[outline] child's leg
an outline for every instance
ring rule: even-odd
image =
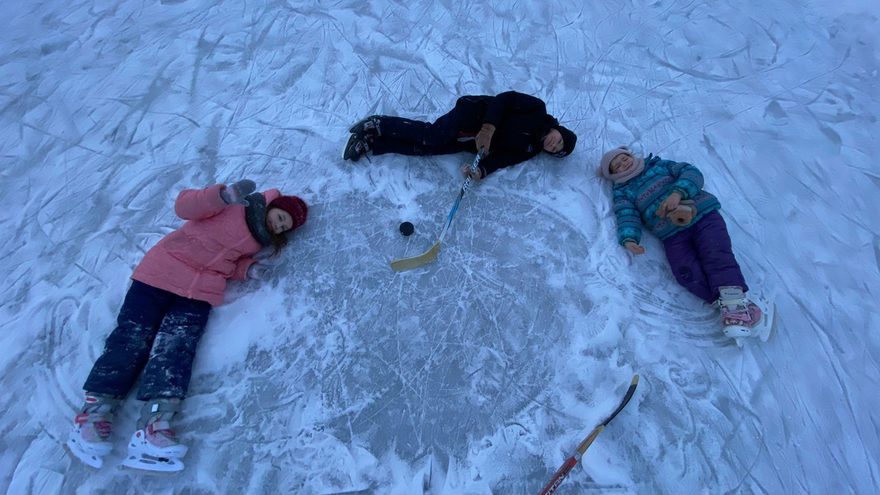
[[[380,135],[374,138],[375,141],[381,141],[386,139],[403,142],[413,142],[420,143],[424,140],[424,136],[430,132],[431,124],[427,122],[399,117],[393,116],[379,116],[379,123]]]
[[[740,287],[745,293],[748,289],[744,277],[732,251],[731,241],[724,220],[718,211],[713,211],[706,215],[689,230],[694,230],[693,239],[702,262],[702,267],[712,294],[712,301],[719,298],[719,287],[730,286]]]
[[[464,143],[454,140],[436,145],[425,145],[415,141],[411,141],[388,137],[383,137],[375,139],[372,145],[372,151],[374,155],[380,155],[390,153],[394,153],[412,156],[429,156],[451,154],[466,151],[475,152],[475,148],[472,140]]]
[[[137,398],[145,402],[138,428],[132,435],[124,465],[135,468],[157,471],[175,472],[184,469],[181,459],[189,449],[179,442],[172,424],[187,391],[192,372],[192,367],[198,343],[205,327],[211,308],[210,304],[176,295],[159,329],[141,380]]]
[[[704,272],[692,238],[692,228],[688,228],[664,240],[664,244],[666,256],[677,282],[698,297],[710,303],[717,299],[717,294],[714,299]]]
[[[106,339],[103,353],[96,361],[83,387],[86,391],[122,399],[128,393],[147,361],[152,343],[173,294],[134,280],[125,298],[117,319],[117,326]]]
[[[462,143],[457,140],[459,131],[464,127],[474,127],[468,120],[473,120],[468,109],[458,104],[451,111],[431,123],[396,117],[382,116],[380,124],[381,136],[375,138],[372,144],[373,154],[378,155],[389,153],[396,153],[419,156],[449,154],[464,151],[476,151],[472,141],[468,143]]]
[[[176,296],[175,297],[159,329],[143,374],[137,396],[138,400],[148,401],[152,399],[185,398],[192,371],[192,366],[197,346],[207,321],[211,308],[210,303]]]

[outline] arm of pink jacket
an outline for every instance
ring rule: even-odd
[[[218,184],[201,190],[189,189],[180,192],[175,203],[175,212],[178,217],[187,220],[198,220],[208,218],[218,214],[228,206],[222,199],[219,194],[222,189],[225,189],[226,185]]]
[[[238,280],[243,281],[247,279],[247,272],[250,266],[254,264],[256,260],[250,257],[241,257],[236,263],[236,267],[234,272],[231,278],[234,280]]]

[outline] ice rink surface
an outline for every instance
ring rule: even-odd
[[[594,443],[558,493],[645,494],[650,493],[871,494],[880,486],[880,365],[880,201],[877,2],[730,1],[340,1],[330,2],[186,0],[5,2],[0,42],[0,350],[0,493],[230,494],[536,494],[583,437],[616,406],[633,373],[642,379],[633,401]],[[179,190],[244,179],[304,197],[311,207],[308,223],[295,233],[270,281],[234,284],[209,321],[178,430],[190,449],[183,474],[158,478],[117,469],[140,408],[132,396],[116,418],[114,451],[99,472],[72,460],[62,447],[82,398],[81,385],[112,328],[133,269],[151,246],[182,223],[172,209]],[[750,342],[741,350],[721,334],[718,313],[675,283],[657,239],[645,235],[646,254],[635,258],[616,244],[609,186],[594,174],[602,152],[623,143],[642,153],[695,164],[720,200],[738,258],[753,292],[776,301],[777,331],[768,343]],[[372,112],[433,121],[465,94],[494,94],[511,89],[536,95],[580,138],[574,154],[562,160],[544,156],[491,175],[467,193],[437,261],[421,269],[395,274],[387,262],[420,253],[433,244],[459,188],[466,154],[420,158],[386,155],[353,163],[340,160],[349,125]],[[401,220],[414,222],[417,233],[405,239],[396,229]]]

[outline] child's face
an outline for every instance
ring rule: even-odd
[[[291,215],[284,210],[279,208],[270,208],[267,214],[266,221],[270,231],[275,234],[280,234],[292,229],[293,224]]]
[[[551,129],[544,137],[542,143],[543,149],[550,154],[556,154],[562,151],[564,146],[564,141],[560,132],[556,129]]]
[[[632,156],[626,153],[621,153],[616,156],[610,163],[610,170],[612,174],[616,174],[625,172],[632,168],[634,161]]]

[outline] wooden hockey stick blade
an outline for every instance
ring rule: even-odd
[[[423,253],[414,257],[397,259],[391,262],[391,268],[397,272],[404,271],[420,267],[429,263],[435,260],[439,252],[441,243],[440,243],[439,239],[430,249]]]

